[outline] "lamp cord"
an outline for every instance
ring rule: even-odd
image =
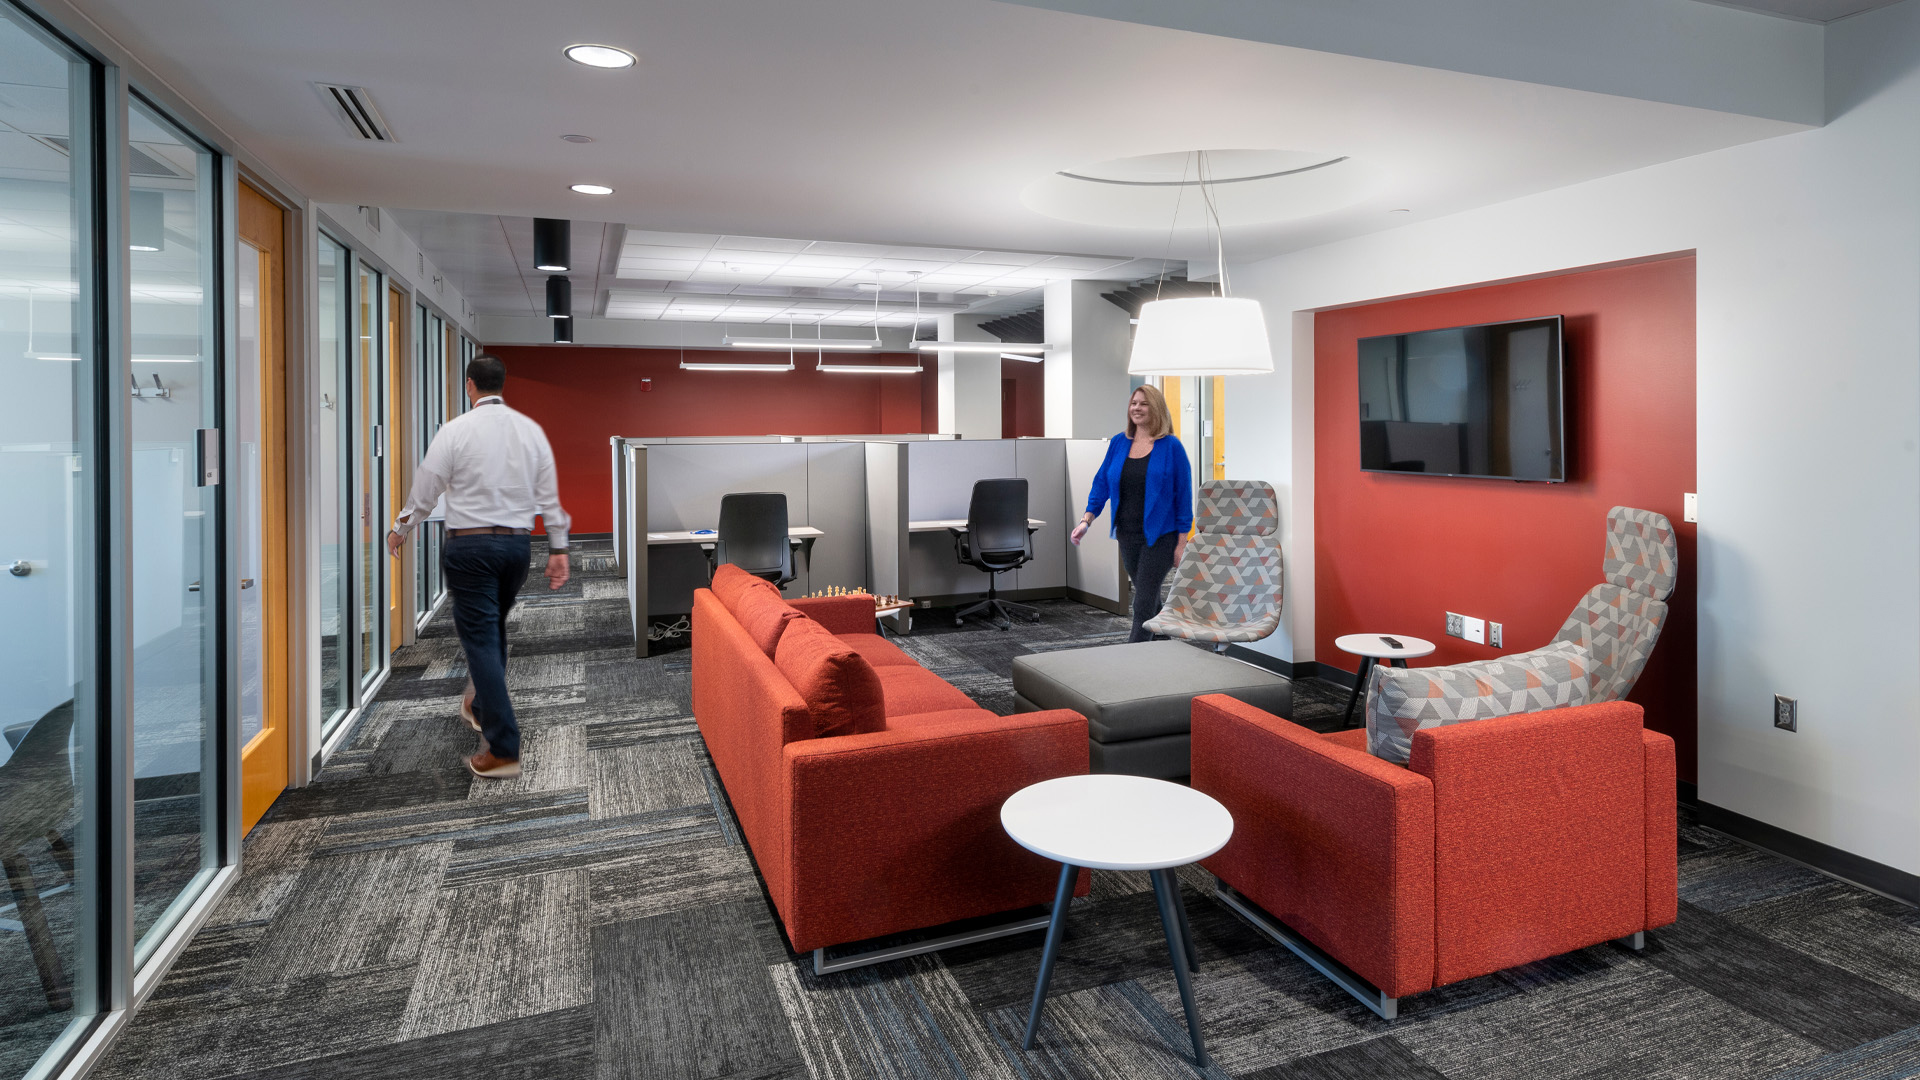
[[[1202,194],[1211,217],[1213,230],[1216,241],[1216,255],[1218,272],[1220,276],[1220,294],[1223,298],[1229,295],[1230,287],[1226,265],[1224,259],[1224,238],[1215,200],[1209,186],[1208,172],[1204,150],[1196,153],[1200,158],[1200,172],[1199,181]]]
[[[1156,284],[1155,302],[1159,300],[1166,273],[1178,220],[1178,215],[1184,194],[1187,172],[1187,160],[1183,154],[1183,170],[1179,185],[1176,186],[1176,203],[1170,224],[1168,241],[1163,255],[1162,266]]]

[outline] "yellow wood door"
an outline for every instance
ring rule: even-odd
[[[238,570],[241,616],[238,639],[241,674],[242,780],[242,825],[249,831],[289,783],[291,749],[288,682],[289,592],[287,573],[285,214],[274,202],[243,182],[239,185],[237,261],[239,284],[239,328],[235,375],[240,398],[237,511],[240,517]]]

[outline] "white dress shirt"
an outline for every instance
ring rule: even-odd
[[[472,410],[448,421],[437,433],[416,472],[409,499],[393,530],[404,535],[431,514],[441,496],[445,494],[445,523],[450,530],[493,526],[531,530],[536,512],[543,519],[552,553],[567,549],[570,519],[559,502],[554,458],[543,429],[530,418],[506,406],[499,396],[480,397]]]

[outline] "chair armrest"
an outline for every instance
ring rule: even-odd
[[[793,599],[787,602],[793,607],[821,624],[834,635],[875,633],[876,604],[874,596],[863,594],[851,594],[841,596]]]
[[[1653,929],[1672,924],[1677,920],[1677,797],[1675,743],[1669,736],[1643,728],[1642,738],[1645,766],[1647,899],[1646,929]]]
[[[1203,865],[1391,997],[1405,996],[1434,985],[1433,788],[1428,778],[1335,742],[1224,694],[1195,697],[1192,708],[1192,785],[1223,803],[1234,817],[1234,837]]]
[[[1606,702],[1474,721],[1413,732],[1409,769],[1432,779],[1434,796],[1436,919],[1436,979],[1443,985],[1645,930],[1648,901],[1646,806],[1648,798],[1640,706],[1624,702]]]
[[[792,947],[802,951],[1049,901],[1059,866],[1014,844],[999,823],[1000,806],[1015,791],[1042,780],[1088,772],[1089,753],[1086,720],[1075,711],[1049,711],[924,724],[908,729],[794,742],[785,747],[791,810],[793,905],[785,914]]]

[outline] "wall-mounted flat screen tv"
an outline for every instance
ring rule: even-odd
[[[1548,317],[1359,339],[1358,353],[1361,468],[1365,471],[1524,481],[1564,482],[1567,478],[1562,317]]]

